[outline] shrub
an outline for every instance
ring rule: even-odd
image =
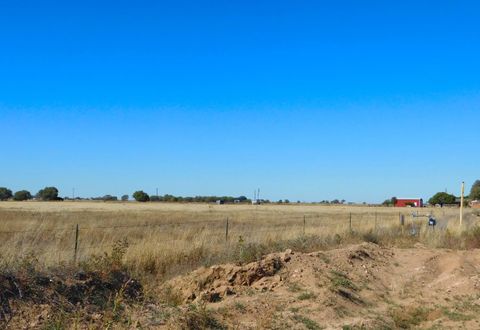
[[[12,191],[4,187],[0,187],[0,200],[4,201],[10,199],[12,196]]]
[[[438,204],[442,205],[447,204],[454,204],[456,200],[456,197],[453,195],[449,194],[445,192],[438,192],[429,200],[429,204],[434,205]]]
[[[129,195],[125,195],[127,194],[123,195],[122,194],[121,199],[123,201],[128,201],[129,197]]]
[[[58,189],[55,187],[45,187],[45,188],[40,190],[37,194],[37,198],[38,198],[45,201],[49,201],[60,200],[58,196]]]
[[[148,194],[142,191],[137,191],[133,193],[133,197],[136,201],[141,202],[146,202],[150,200],[150,198]]]
[[[16,191],[13,197],[14,200],[17,201],[21,201],[30,200],[32,197],[31,193],[28,191],[26,190]]]
[[[474,184],[473,184],[470,192],[470,196],[469,196],[471,200],[480,200],[480,180],[476,180]]]

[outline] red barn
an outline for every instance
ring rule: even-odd
[[[399,198],[396,200],[395,207],[423,207],[423,199],[402,198]]]

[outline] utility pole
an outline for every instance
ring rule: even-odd
[[[75,188],[72,188],[72,200],[76,199],[75,198]]]
[[[461,196],[460,213],[460,227],[462,227],[463,221],[463,212],[464,196],[464,182],[462,182],[461,189]]]
[[[158,198],[158,188],[156,188],[156,195]]]

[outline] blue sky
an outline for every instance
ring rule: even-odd
[[[337,198],[353,201],[379,202],[391,196],[427,198],[438,191],[458,192],[462,179],[470,186],[480,175],[479,125],[480,87],[480,6],[477,2],[407,1],[395,4],[377,1],[247,1],[165,2],[161,1],[109,2],[1,1],[0,8],[0,122],[3,138],[0,186],[36,191],[47,185],[56,185],[63,195],[70,195],[73,186],[80,196],[119,195],[137,190],[184,195],[251,195],[258,186],[264,198],[314,201]]]

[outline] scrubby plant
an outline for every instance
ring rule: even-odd
[[[133,197],[136,201],[141,202],[146,202],[150,200],[150,198],[148,194],[143,191],[137,191],[133,193]]]
[[[11,198],[12,198],[12,192],[11,190],[4,187],[0,187],[0,200],[3,201],[7,200]]]
[[[36,196],[37,198],[42,200],[45,201],[52,201],[59,200],[58,194],[59,192],[57,188],[55,187],[46,187],[43,189],[39,190]]]
[[[32,199],[32,196],[30,192],[26,190],[16,191],[13,197],[14,200],[17,201],[23,201]]]

